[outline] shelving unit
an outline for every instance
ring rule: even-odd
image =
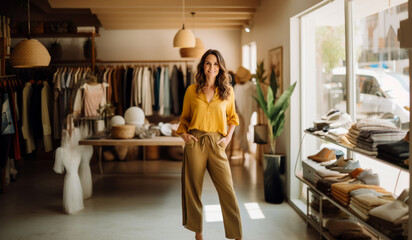
[[[325,231],[321,223],[323,222],[322,203],[320,203],[319,211],[320,219],[319,224],[310,218],[309,211],[310,206],[309,197],[310,192],[320,196],[322,199],[326,199],[348,215],[354,218],[358,222],[362,225],[366,227],[372,234],[376,236],[376,239],[390,240],[390,238],[360,218],[357,214],[352,212],[329,196],[318,190],[316,188],[312,183],[307,180],[303,178],[303,172],[296,172],[295,175],[301,182],[308,186],[307,193],[307,209],[308,207],[307,216],[307,222],[311,225],[320,233],[321,237],[328,239],[334,239],[329,232]],[[385,161],[374,156],[368,155],[362,152],[344,145],[336,142],[323,136],[320,136],[310,132],[305,131],[305,133],[313,136],[325,141],[329,142],[347,149],[348,150],[367,157],[379,162],[386,164],[399,169],[403,171],[409,172],[408,166],[403,165],[398,165],[394,163]]]
[[[32,33],[29,35],[33,38],[91,38],[92,40],[92,50],[93,48],[92,56],[91,60],[72,60],[74,61],[68,60],[57,61],[54,63],[59,64],[71,64],[75,63],[84,65],[89,63],[92,67],[92,71],[95,72],[96,61],[95,52],[94,53],[95,47],[95,37],[101,36],[97,33],[89,32],[91,33],[85,32],[81,32],[79,33],[42,33],[40,34]],[[13,33],[12,38],[26,38],[28,34],[14,34]]]
[[[2,37],[0,39],[0,62],[0,75],[4,75],[6,74],[5,70],[6,66],[6,57],[7,52],[6,39]]]
[[[374,233],[377,237],[376,239],[379,239],[390,240],[390,238],[364,221],[355,214],[330,197],[318,190],[316,188],[312,183],[303,178],[303,176],[302,172],[299,172],[294,175],[298,178],[298,179],[306,185],[308,186],[308,192],[311,191],[319,195],[323,198],[328,200],[329,201],[345,213],[350,216],[354,217],[358,222],[367,227],[370,231]],[[307,214],[308,221],[313,227],[319,231],[321,235],[325,237],[327,239],[335,239],[326,231],[322,229],[324,228],[319,228],[319,225],[309,218]],[[310,207],[309,202],[309,196],[307,200],[308,208]],[[321,222],[323,218],[323,213],[320,213],[321,217]],[[321,203],[319,209],[322,209],[322,205]],[[328,237],[324,236],[327,235]]]
[[[360,154],[367,157],[379,162],[389,165],[393,167],[398,168],[402,170],[408,172],[409,170],[407,165],[401,164],[397,165],[397,164],[380,159],[374,156],[369,155],[364,153],[360,151],[349,147],[340,143],[334,141],[323,136],[320,136],[310,132],[306,131],[304,132],[308,134],[314,136],[318,138],[329,142],[347,149],[358,154]]]

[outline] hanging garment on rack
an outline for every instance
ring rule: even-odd
[[[52,107],[52,92],[50,87],[46,80],[44,83],[43,81],[43,87],[41,91],[41,116],[42,122],[43,136],[44,146],[45,152],[49,152],[53,150],[52,138],[52,134],[51,119],[50,119]]]
[[[145,116],[149,116],[153,115],[153,114],[152,105],[153,107],[152,98],[152,93],[153,93],[151,81],[152,75],[148,67],[144,67],[143,73],[142,84],[142,110],[144,111],[145,115]]]
[[[140,92],[138,92],[138,78],[140,69],[137,67],[136,66],[133,70],[133,76],[131,86],[131,99],[130,106],[139,106],[138,99]]]
[[[170,68],[166,67],[164,73],[164,102],[163,100],[164,110],[163,115],[165,116],[169,116],[171,113],[172,100],[171,97],[171,89],[169,73],[169,69]]]
[[[184,96],[186,91],[185,82],[185,73],[183,73],[181,66],[179,67],[178,76],[179,76],[178,81],[178,101],[179,99],[178,106],[178,112],[174,114],[180,116],[182,111],[183,105]]]
[[[156,69],[156,73],[154,79],[154,89],[153,87],[154,95],[154,103],[153,110],[155,111],[159,111],[160,106],[159,102],[160,84],[160,79],[163,72],[161,67],[157,67]]]
[[[159,105],[159,109],[158,110],[160,115],[163,115],[164,113],[164,94],[165,76],[164,78],[165,71],[165,67],[161,67],[161,69],[159,81],[159,86],[158,92],[159,90],[158,97],[159,97],[158,101]]]
[[[10,104],[9,97],[7,93],[1,93],[0,97],[1,103],[1,124],[0,147],[0,167],[4,169],[7,165],[8,159],[12,144],[12,137],[15,132],[13,120],[10,108]]]
[[[171,107],[171,113],[177,115],[179,112],[179,71],[176,65],[174,65],[170,79],[170,87],[172,104]]]
[[[22,133],[26,148],[26,153],[31,153],[36,148],[32,130],[30,125],[29,112],[29,111],[31,107],[31,97],[33,92],[32,88],[32,84],[29,82],[27,82],[23,90],[23,98],[22,103],[23,101],[22,108],[23,106],[22,113]]]
[[[124,108],[127,109],[130,107],[131,91],[130,92],[133,76],[133,68],[130,67],[129,66],[125,72],[124,81],[124,87],[123,92],[124,90]]]
[[[57,69],[53,76],[53,127],[54,139],[60,139],[61,135],[61,128],[62,120],[60,117],[60,100],[61,100],[60,96],[61,92],[61,88],[60,73],[61,73],[63,69]]]
[[[122,76],[124,76],[124,74],[125,70],[123,66],[119,66],[116,68],[115,81],[115,87],[113,88],[116,88],[115,93],[115,99],[114,103],[118,104],[117,105],[116,112],[118,115],[123,115],[124,113],[124,105],[122,95],[123,97],[123,91]]]
[[[12,138],[13,143],[14,155],[14,159],[19,160],[23,157],[21,157],[20,138],[19,123],[19,117],[18,119],[19,113],[19,109],[17,105],[17,91],[13,92],[11,92],[11,104],[12,116],[14,120],[14,125],[15,133]],[[17,85],[16,88],[19,88]]]
[[[32,93],[30,101],[31,103],[29,111],[29,117],[31,126],[30,126],[33,131],[33,135],[34,139],[42,139],[43,137],[43,133],[41,109],[42,104],[41,100],[41,93],[43,86],[44,86],[42,81],[39,81],[34,84],[32,84]]]

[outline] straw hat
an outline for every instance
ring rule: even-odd
[[[236,83],[241,84],[246,83],[246,82],[251,80],[252,79],[252,75],[249,70],[243,67],[244,66],[239,66],[241,67],[238,67],[237,72],[236,70],[235,81]]]

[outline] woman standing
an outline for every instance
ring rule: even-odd
[[[196,233],[196,240],[202,240],[202,208],[201,197],[204,174],[207,169],[217,190],[222,210],[226,237],[232,239],[241,239],[242,235],[240,214],[234,190],[229,163],[225,152],[225,148],[231,140],[235,127],[239,122],[235,109],[235,100],[233,88],[229,84],[230,80],[226,69],[224,60],[219,51],[210,49],[202,57],[197,67],[196,83],[188,87],[185,94],[182,112],[178,132],[185,142],[184,159],[182,173],[182,190],[183,224],[186,228]]]

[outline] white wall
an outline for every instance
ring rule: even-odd
[[[264,60],[266,72],[269,72],[268,59],[268,51],[273,48],[280,46],[283,46],[283,89],[286,89],[290,84],[290,18],[322,1],[319,0],[307,0],[303,1],[299,0],[290,0],[286,1],[282,0],[262,0],[261,5],[257,10],[252,21],[252,28],[250,33],[242,32],[242,45],[255,41],[257,46],[257,57],[258,61]],[[289,140],[290,124],[289,117],[287,114],[286,118],[286,122],[284,131],[278,139],[276,143],[276,148],[278,152],[289,153]],[[299,93],[295,90],[294,95]]]
[[[102,60],[174,60],[181,59],[179,51],[179,48],[173,48],[173,39],[178,29],[140,30],[110,30],[100,29],[100,37],[96,37],[96,45],[97,59]],[[225,59],[228,70],[236,71],[237,67],[241,65],[241,57],[240,30],[223,30],[195,29],[194,34],[203,41],[206,50],[211,48],[219,50]],[[83,44],[86,38],[58,38],[57,40],[61,43],[63,50],[62,60],[83,60]],[[40,40],[47,48],[52,40],[42,38],[37,40]],[[13,39],[13,46],[18,43],[22,39]]]

